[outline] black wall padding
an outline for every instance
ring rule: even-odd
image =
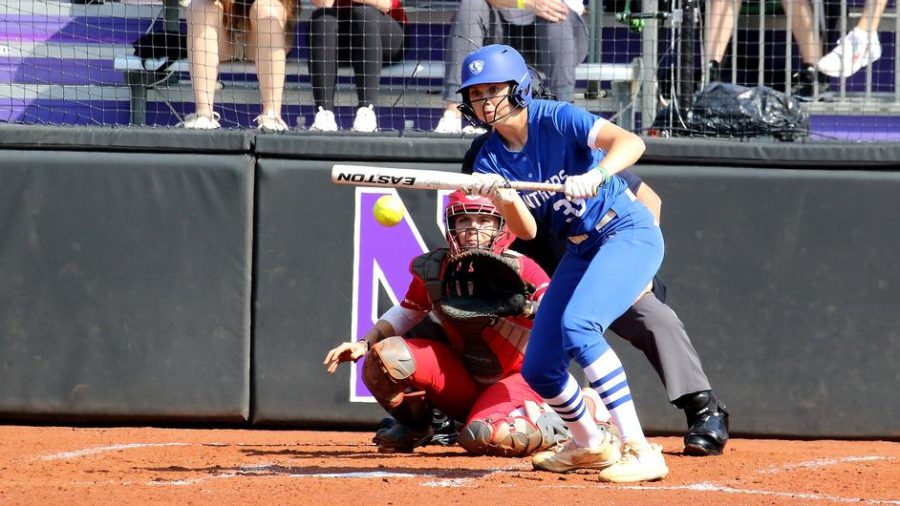
[[[253,160],[248,155],[220,156],[176,154],[136,154],[36,151],[6,151],[0,169],[0,336],[0,415],[6,419],[73,421],[239,421],[249,419],[250,289]]]
[[[900,143],[787,142],[759,139],[755,139],[751,142],[740,142],[724,139],[684,138],[647,138],[646,142],[647,148],[641,160],[643,164],[675,164],[704,165],[720,167],[746,167],[831,170],[896,170],[900,163]]]
[[[327,350],[352,337],[354,307],[380,315],[406,288],[369,282],[366,304],[354,299],[354,276],[364,268],[376,280],[374,263],[355,262],[356,200],[368,198],[360,216],[370,216],[372,196],[357,197],[355,188],[330,183],[330,166],[340,162],[455,171],[470,140],[358,135],[258,135],[254,132],[202,132],[106,129],[23,129],[3,127],[0,141],[0,420],[69,422],[167,422],[313,426],[371,426],[384,415],[375,404],[352,402],[349,365],[328,376],[321,363]],[[636,170],[662,196],[667,253],[661,272],[669,287],[669,301],[686,325],[716,392],[729,407],[735,434],[764,436],[900,438],[900,262],[895,261],[900,247],[900,172],[895,171],[899,145],[756,144],[682,139],[648,139],[648,153]],[[643,356],[613,335],[609,341],[622,356],[643,425],[648,432],[683,433],[684,416],[668,404],[662,385]],[[382,248],[384,230],[369,223],[364,245],[391,279],[401,279],[412,250],[421,246],[408,234]],[[425,248],[440,245],[436,191],[400,191]]]
[[[637,170],[663,198],[662,225],[666,241],[666,256],[661,273],[668,283],[670,302],[686,325],[714,387],[731,411],[733,429],[739,433],[812,437],[897,437],[900,433],[900,311],[900,267],[894,252],[900,251],[900,198],[900,172],[780,170],[646,165]],[[660,430],[684,427],[682,413],[666,407],[663,389],[644,359],[628,350],[626,368],[644,426]],[[615,349],[628,349],[627,342],[612,338]]]
[[[429,163],[442,162],[459,163],[471,142],[472,138],[452,137],[437,138],[419,137],[393,137],[382,135],[345,135],[341,136],[314,134],[307,135],[258,135],[255,140],[255,152],[262,158],[268,157],[334,161],[335,160],[355,160],[369,162],[380,162],[419,161]]]
[[[256,132],[245,130],[199,130],[163,128],[140,128],[81,127],[75,128],[52,126],[0,124],[0,149],[31,149],[99,152],[98,151],[160,152],[167,153],[181,152],[194,154],[205,153],[239,153],[244,154],[250,152]]]

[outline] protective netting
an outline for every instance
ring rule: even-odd
[[[786,137],[875,141],[900,141],[900,79],[896,68],[900,22],[896,0],[791,0],[741,3],[735,0],[675,0],[657,3],[622,0],[442,0],[254,0],[208,0],[60,1],[4,0],[0,12],[0,122],[63,125],[135,125],[308,130],[417,131],[445,134],[471,133],[467,123],[456,118],[459,63],[465,54],[483,44],[504,41],[523,51],[547,93],[612,118],[628,129],[653,135],[712,135],[691,127],[698,115],[714,114],[713,122],[727,121],[730,113],[696,108],[709,84],[720,81],[752,88],[765,87],[789,104],[797,103],[808,118],[803,131]],[[765,136],[765,128],[740,133],[729,127],[712,136],[748,137]]]

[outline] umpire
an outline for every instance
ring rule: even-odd
[[[653,282],[653,290],[643,296],[627,311],[610,325],[610,329],[644,353],[665,386],[670,402],[685,413],[689,429],[684,437],[684,454],[696,456],[721,455],[728,439],[729,414],[724,405],[715,396],[696,352],[682,322],[674,311],[665,303],[666,289],[657,276]],[[548,273],[552,273],[564,250],[564,245],[540,228],[537,237],[531,241],[517,241],[514,248],[537,261]],[[616,175],[624,179],[638,199],[648,207],[659,222],[662,199],[636,175],[626,170]],[[464,158],[462,172],[471,174],[474,159],[490,132],[474,140]]]

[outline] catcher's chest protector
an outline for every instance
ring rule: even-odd
[[[441,276],[444,262],[449,254],[449,248],[438,248],[414,258],[411,265],[411,270],[413,274],[424,281],[428,295],[433,305],[436,307],[443,296],[442,280]]]
[[[440,302],[444,296],[443,269],[449,253],[448,248],[439,248],[415,258],[410,265],[413,274],[423,280],[434,311],[445,326],[453,327],[451,333],[459,336],[463,345],[462,355],[467,368],[476,381],[485,384],[492,384],[500,380],[509,372],[497,355],[496,351],[488,341],[499,338],[508,342],[519,354],[524,355],[530,330],[514,323],[505,318],[492,318],[488,317],[465,320],[450,319],[440,308]],[[504,253],[503,257],[517,263],[518,257]]]

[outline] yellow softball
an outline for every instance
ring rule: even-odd
[[[378,198],[373,208],[373,213],[376,220],[381,224],[385,226],[393,226],[398,224],[403,219],[404,213],[404,206],[400,198],[393,194],[387,194]]]

